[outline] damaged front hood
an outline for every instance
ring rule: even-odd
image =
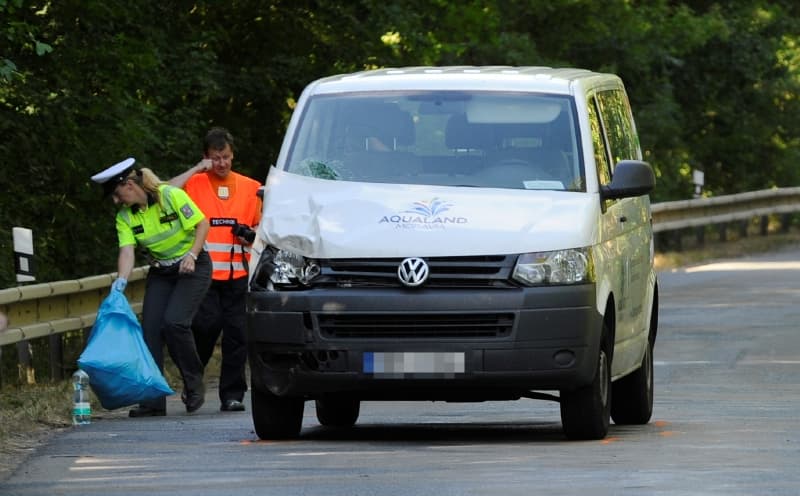
[[[597,226],[586,226],[587,219],[596,219],[599,202],[596,197],[585,193],[373,183],[337,181],[308,177],[271,169],[265,190],[263,219],[260,226],[261,234],[268,244],[312,258],[386,258],[417,256],[454,256],[508,254],[588,246]]]

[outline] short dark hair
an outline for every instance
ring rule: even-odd
[[[226,129],[222,127],[214,127],[209,130],[203,140],[203,149],[206,153],[211,150],[221,150],[225,148],[225,145],[229,145],[232,151],[235,151],[234,139],[231,133]]]

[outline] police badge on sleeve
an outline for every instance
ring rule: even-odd
[[[194,212],[191,206],[187,204],[184,204],[180,209],[181,212],[186,219],[187,219],[191,218],[194,214]]]

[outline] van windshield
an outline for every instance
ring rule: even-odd
[[[358,93],[316,96],[310,99],[300,120],[287,159],[288,172],[327,179],[347,181],[452,186],[585,191],[583,164],[578,145],[579,136],[572,99],[566,96],[516,93],[449,91],[425,92]]]

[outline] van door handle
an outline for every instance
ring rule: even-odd
[[[621,216],[619,219],[620,222],[623,223],[627,222],[627,220],[628,220],[626,216]]]

